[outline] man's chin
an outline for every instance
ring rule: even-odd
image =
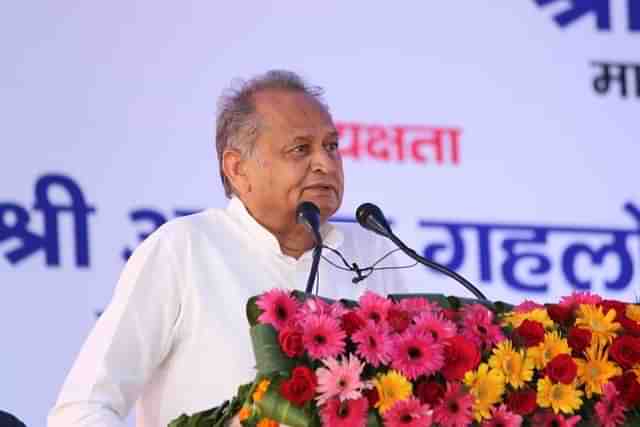
[[[334,202],[335,203],[331,203],[323,204],[317,203],[318,208],[320,209],[321,217],[322,221],[325,222],[338,211],[339,207],[340,207],[338,203]]]

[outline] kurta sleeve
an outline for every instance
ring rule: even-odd
[[[127,416],[145,384],[171,349],[180,322],[182,285],[175,255],[164,229],[160,228],[142,243],[128,261],[117,284],[112,300],[98,320],[82,348],[64,384],[54,407],[49,414],[48,427],[95,426],[123,426]]]

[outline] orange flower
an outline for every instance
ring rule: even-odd
[[[249,418],[251,414],[251,410],[249,406],[244,405],[241,409],[238,414],[239,421],[243,421]]]
[[[265,379],[260,382],[252,395],[252,398],[254,402],[258,402],[261,400],[268,389],[270,384],[270,380]]]
[[[279,423],[274,420],[267,418],[263,418],[258,422],[257,427],[279,427]]]

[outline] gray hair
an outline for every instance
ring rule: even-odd
[[[258,92],[266,90],[277,89],[304,93],[312,97],[317,101],[328,111],[328,108],[322,97],[324,90],[320,87],[308,85],[299,75],[293,72],[284,70],[272,70],[247,80],[235,80],[230,87],[225,90],[219,99],[216,121],[216,147],[221,178],[227,198],[230,198],[234,192],[230,182],[225,176],[222,163],[224,151],[231,148],[239,151],[244,158],[252,155],[255,147],[255,143],[260,133],[262,127],[261,118],[257,113],[254,98]]]

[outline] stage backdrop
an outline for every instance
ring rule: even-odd
[[[640,2],[633,0],[525,0],[499,4],[490,0],[409,3],[379,6],[363,2],[326,2],[303,5],[298,2],[68,2],[9,2],[2,12],[0,203],[0,408],[15,413],[31,426],[41,426],[81,344],[108,300],[126,258],[145,236],[166,220],[201,209],[227,205],[219,180],[213,140],[216,97],[234,77],[245,77],[274,68],[292,69],[323,87],[341,133],[347,188],[339,219],[352,220],[356,206],[365,201],[378,203],[392,220],[395,232],[416,250],[462,273],[492,299],[547,301],[580,289],[630,301],[640,297],[640,190],[637,171],[640,154]],[[460,286],[419,266],[405,272],[413,291],[468,295]]]

